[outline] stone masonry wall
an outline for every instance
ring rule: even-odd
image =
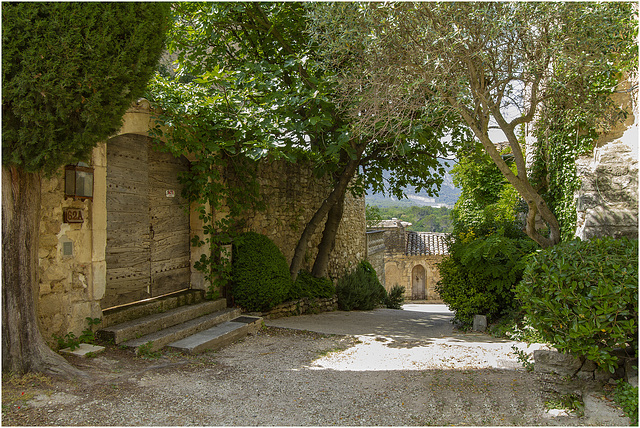
[[[248,229],[269,236],[282,251],[288,262],[292,260],[296,245],[305,226],[322,202],[329,194],[330,190],[326,182],[315,177],[309,167],[299,163],[293,164],[282,161],[262,162],[259,172],[260,191],[268,208],[264,211],[252,213],[248,219]],[[344,271],[365,258],[366,249],[365,232],[365,207],[364,198],[355,198],[347,193],[342,221],[339,227],[334,248],[331,254],[329,266],[329,276],[334,280],[343,275]],[[308,243],[303,268],[310,271],[317,252],[317,246],[321,239],[325,218]]]
[[[595,237],[610,236],[617,238],[625,236],[633,238],[638,238],[638,155],[637,140],[635,149],[621,141],[614,141],[596,149],[593,158],[580,158],[577,163],[578,173],[581,178],[582,184],[578,193],[576,206],[578,218],[576,235],[582,239],[590,239]]]
[[[378,278],[382,285],[386,287],[385,270],[385,247],[384,236],[385,232],[381,230],[366,231],[367,247],[367,254],[366,258],[375,270]]]
[[[96,281],[94,272],[102,267],[94,259],[95,252],[93,248],[94,240],[92,226],[96,215],[93,201],[64,198],[64,167],[51,178],[42,180],[41,195],[41,212],[38,273],[39,287],[38,317],[44,340],[54,344],[53,334],[61,337],[71,331],[77,336],[88,326],[86,317],[101,318],[99,300],[102,296],[99,281]],[[63,212],[64,208],[78,208],[83,211],[84,223],[63,223]],[[101,149],[97,148],[93,158],[94,176],[99,176],[104,172],[100,160]],[[63,255],[63,243],[71,243],[73,250],[72,255]]]

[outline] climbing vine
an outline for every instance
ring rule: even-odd
[[[559,222],[562,241],[571,240],[575,235],[577,216],[574,194],[580,187],[581,181],[577,175],[576,164],[577,157],[592,151],[599,135],[605,133],[616,123],[626,118],[627,113],[613,103],[612,94],[625,91],[622,87],[625,80],[634,81],[637,76],[638,49],[637,42],[637,12],[632,10],[632,6],[621,2],[604,4],[604,8],[617,13],[603,15],[596,29],[583,26],[580,19],[571,19],[569,29],[579,40],[593,35],[592,31],[599,31],[603,40],[608,33],[608,44],[596,56],[583,53],[576,55],[577,61],[571,62],[556,61],[553,65],[555,70],[554,78],[547,83],[546,92],[556,94],[544,102],[533,129],[536,143],[530,146],[532,163],[529,174],[532,183],[548,203]],[[572,47],[568,45],[562,48],[569,51]]]
[[[191,244],[195,247],[205,246],[208,250],[193,266],[204,275],[209,284],[208,297],[215,298],[229,283],[231,272],[229,248],[235,236],[242,232],[247,213],[264,209],[264,205],[259,196],[259,186],[256,175],[259,156],[254,151],[244,149],[242,139],[233,136],[244,131],[232,129],[228,123],[233,116],[233,104],[226,101],[212,100],[205,88],[191,83],[182,84],[172,79],[156,75],[149,85],[148,96],[155,105],[163,107],[155,116],[156,127],[151,131],[152,137],[164,140],[163,148],[175,156],[186,156],[192,160],[190,170],[178,176],[183,187],[183,196],[192,203],[203,224],[202,234],[192,237]]]

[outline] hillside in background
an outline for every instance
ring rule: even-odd
[[[406,230],[417,232],[432,232],[449,233],[453,231],[453,227],[450,216],[451,210],[445,207],[415,206],[409,207],[389,207],[379,208],[379,214],[381,218],[385,220],[395,218],[412,224]]]
[[[386,196],[382,194],[374,193],[367,191],[366,198],[366,203],[373,206],[377,206],[381,208],[390,207],[403,207],[420,206],[443,207],[452,208],[460,195],[460,190],[454,186],[451,175],[449,173],[455,162],[450,160],[448,161],[441,160],[440,163],[445,167],[446,173],[438,195],[434,197],[429,196],[425,191],[415,193],[415,187],[411,186],[405,188],[405,192],[406,198],[399,200],[392,196]],[[384,173],[385,180],[392,174],[388,171]]]

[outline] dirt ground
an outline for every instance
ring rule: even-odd
[[[130,351],[109,345],[103,353],[91,358],[67,357],[70,362],[88,375],[85,379],[64,380],[38,375],[19,377],[3,374],[2,391],[2,426],[262,426],[266,425],[311,426],[485,425],[624,425],[624,418],[604,420],[559,410],[548,412],[546,402],[557,402],[563,395],[584,393],[578,387],[562,379],[532,373],[514,365],[502,368],[482,367],[473,358],[462,366],[445,362],[460,356],[460,349],[447,349],[443,343],[404,343],[364,337],[322,334],[266,326],[256,334],[218,351],[191,356],[164,351],[156,355],[137,357]],[[395,358],[408,358],[406,352],[419,349],[439,357],[427,365],[413,367],[389,363]],[[375,359],[378,354],[378,365],[356,367],[353,362]],[[375,346],[399,351],[380,356]],[[600,400],[614,412],[620,412],[602,395]]]

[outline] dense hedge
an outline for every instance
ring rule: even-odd
[[[287,300],[295,300],[306,297],[309,298],[327,298],[335,296],[335,288],[330,280],[326,278],[317,278],[307,271],[300,271],[291,289]]]
[[[288,296],[292,287],[292,283],[287,262],[284,256],[276,245],[266,236],[253,232],[246,232],[235,238],[233,246],[232,271],[232,286],[231,291],[236,304],[249,311],[266,311],[283,302]]]
[[[384,303],[386,296],[386,291],[378,279],[375,270],[368,261],[361,261],[353,272],[347,274],[338,280],[336,287],[336,291],[339,309],[348,311],[351,310],[371,310]]]
[[[501,228],[486,236],[477,237],[472,231],[457,236],[450,245],[450,256],[445,258],[439,265],[441,279],[435,287],[441,298],[455,314],[455,320],[468,327],[473,323],[474,315],[483,314],[490,322],[511,311],[515,303],[513,288],[521,279],[525,266],[525,257],[537,249],[537,244],[521,232],[511,228]]]
[[[43,171],[50,174],[62,165],[87,159],[96,144],[112,135],[121,127],[123,115],[130,106],[131,101],[143,95],[146,84],[156,69],[156,65],[163,51],[166,30],[171,25],[170,16],[171,4],[159,2],[4,2],[2,7],[2,163],[21,166],[26,172]]]
[[[533,255],[528,264],[522,281],[516,288],[516,294],[532,326],[537,329],[543,338],[561,351],[583,356],[595,362],[603,368],[614,372],[618,359],[611,353],[614,348],[630,345],[637,352],[638,336],[638,240],[604,238],[587,241],[575,240],[559,244]]]

